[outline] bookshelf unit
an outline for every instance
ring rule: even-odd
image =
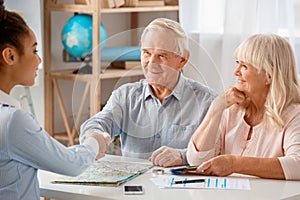
[[[100,28],[101,16],[102,14],[119,13],[130,13],[131,25],[130,29],[137,28],[138,24],[138,13],[147,12],[165,12],[169,11],[178,12],[178,6],[139,7],[104,8],[101,9],[101,0],[85,0],[85,4],[67,4],[61,3],[57,0],[48,0],[44,2],[44,69],[44,92],[45,130],[53,137],[58,139],[67,140],[68,145],[73,145],[76,137],[76,124],[77,126],[83,111],[83,107],[89,95],[89,103],[90,111],[89,115],[91,116],[100,111],[101,107],[101,80],[110,79],[115,79],[123,77],[139,77],[143,76],[142,69],[138,68],[128,70],[124,69],[107,69],[101,74],[100,37]],[[92,60],[92,74],[74,74],[71,72],[75,69],[69,70],[52,70],[51,55],[51,19],[52,11],[68,12],[75,13],[73,12],[92,14],[93,26],[92,45],[93,49]],[[77,112],[75,116],[74,123],[72,127],[69,122],[64,101],[61,92],[58,80],[79,81],[86,84],[85,85]],[[54,130],[54,114],[55,110],[54,103],[54,98],[56,98],[58,103],[59,111],[62,116],[63,122],[65,129],[65,133],[61,134],[56,134]]]

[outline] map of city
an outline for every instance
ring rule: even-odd
[[[63,176],[52,183],[61,183],[78,184],[91,185],[112,186],[118,186],[130,180],[143,173],[153,166],[152,164],[140,163],[130,162],[110,161],[100,160],[96,162],[84,172],[80,175],[76,177]]]

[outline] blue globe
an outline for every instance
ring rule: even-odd
[[[62,31],[61,35],[62,43],[67,52],[73,56],[78,57],[83,59],[84,58],[92,53],[92,16],[87,14],[77,14],[70,18],[66,23]],[[106,35],[106,31],[104,26],[101,22],[100,29],[100,37],[101,47],[105,46]]]

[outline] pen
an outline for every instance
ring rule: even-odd
[[[192,172],[196,170],[198,166],[181,166],[183,167],[175,168],[171,169],[170,172],[175,175],[179,175],[188,174],[186,173]]]
[[[198,183],[205,182],[205,179],[192,179],[194,180],[189,180],[175,181],[174,184],[179,184],[194,183]]]

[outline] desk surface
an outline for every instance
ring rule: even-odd
[[[149,179],[153,177],[152,170],[150,170],[142,175],[124,184],[125,185],[143,185],[145,192],[143,195],[123,195],[123,185],[116,187],[85,186],[83,185],[59,184],[53,184],[50,182],[54,180],[60,175],[40,170],[39,173],[41,196],[45,197],[56,198],[62,200],[83,200],[95,200],[93,199],[112,200],[126,199],[135,200],[139,199],[146,200],[191,200],[207,199],[209,200],[216,199],[241,200],[239,199],[248,200],[258,200],[262,199],[264,200],[268,199],[273,200],[281,199],[292,200],[300,199],[300,181],[289,181],[273,180],[253,178],[249,178],[251,187],[251,190],[230,190],[208,189],[160,189]],[[147,160],[143,160],[123,157],[107,155],[103,159],[118,161],[141,162],[148,162]]]

